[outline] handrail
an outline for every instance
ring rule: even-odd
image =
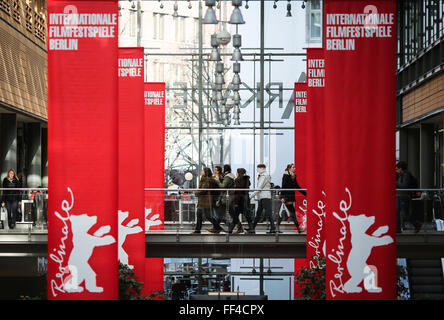
[[[293,189],[274,188],[270,189],[252,189],[230,188],[204,189],[194,188],[195,189],[189,188],[180,188],[175,189],[163,188],[144,188],[144,191],[166,191],[170,192],[185,191],[276,191],[308,191],[305,188]],[[0,191],[48,191],[48,188],[0,188]],[[405,192],[424,191],[428,191],[432,192],[435,191],[440,192],[444,192],[444,189],[438,189],[424,188],[422,189],[418,188],[412,189],[395,189],[395,191]]]

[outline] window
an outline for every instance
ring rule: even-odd
[[[153,39],[158,40],[164,40],[164,14],[154,13],[153,14]]]
[[[307,43],[322,43],[322,4],[321,0],[313,0],[307,3],[306,19],[307,35],[306,37]]]
[[[130,36],[133,37],[136,35],[136,12],[132,10],[130,10]]]
[[[159,14],[155,13],[153,13],[153,39],[158,39],[158,22]]]
[[[159,17],[159,35],[158,39],[160,40],[164,40],[164,19],[165,15],[164,14],[160,14]]]

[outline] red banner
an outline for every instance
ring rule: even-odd
[[[144,95],[145,115],[145,188],[165,188],[164,166],[165,146],[165,83],[145,83]],[[164,201],[165,193],[162,191],[145,191],[145,230],[163,230],[164,226]],[[145,290],[146,294],[164,290],[163,277],[163,259],[146,259],[146,267]]]
[[[145,225],[144,194],[145,180],[144,173],[145,169],[144,154],[145,143],[144,138],[145,133],[144,128],[144,48],[119,48],[118,72],[119,78],[119,146],[118,203],[119,237],[118,246],[119,250],[118,255],[120,262],[127,265],[132,269],[139,280],[143,281],[145,277]]]
[[[48,299],[118,299],[117,239],[117,143],[117,103],[118,82],[117,77],[118,37],[118,1],[65,1],[47,0],[48,18],[48,174],[49,180],[48,221]]]
[[[294,157],[295,172],[299,184],[302,188],[306,188],[306,180],[307,142],[307,136],[306,132],[307,128],[307,83],[295,83],[294,92],[294,101],[295,107],[294,112],[295,129],[294,133],[295,149],[295,159]],[[307,200],[300,192],[296,192],[295,198],[296,200],[295,204],[296,216],[301,227],[306,230],[306,222]],[[294,264],[295,275],[297,274],[301,267],[306,267],[307,259],[295,259],[295,266]],[[300,297],[299,291],[301,287],[296,282],[294,286],[295,294],[295,298]]]
[[[295,109],[294,119],[295,123],[295,131],[294,135],[295,143],[295,173],[297,177],[297,180],[300,186],[305,189],[307,184],[307,116],[307,83],[295,83],[294,97]],[[299,192],[296,192],[296,199],[295,206],[297,219],[301,227],[306,231],[306,221],[307,201],[306,197]]]
[[[307,256],[309,267],[313,268],[318,266],[318,261],[315,259],[324,257],[325,247],[325,240],[324,236],[325,228],[325,217],[326,205],[324,187],[324,136],[325,130],[323,125],[324,121],[324,101],[325,79],[325,69],[324,52],[322,48],[308,48],[307,53],[307,159],[307,244]]]
[[[326,70],[329,80],[325,90],[325,112],[326,148],[325,167],[328,210],[326,218],[327,228],[326,240],[327,246],[327,277],[326,290],[328,299],[396,299],[395,192],[395,152],[396,42],[395,34],[396,0],[359,1],[325,0],[324,26]]]

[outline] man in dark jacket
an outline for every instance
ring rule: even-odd
[[[403,191],[396,191],[396,203],[397,225],[397,233],[402,232],[401,223],[401,217],[405,217],[405,220],[411,222],[415,228],[415,232],[418,232],[421,226],[421,224],[416,220],[414,215],[410,209],[410,204],[411,192]],[[408,169],[408,164],[404,161],[399,161],[396,165],[396,189],[411,189],[418,188],[417,181],[415,177],[411,173]]]
[[[228,211],[233,220],[229,225],[229,230],[227,231],[231,234],[234,227],[237,223],[235,217],[233,204],[234,198],[234,190],[232,191],[223,190],[221,192],[220,199],[216,203],[216,207],[221,207],[225,210],[220,210],[221,214]],[[216,181],[221,189],[234,189],[235,185],[234,181],[235,177],[231,172],[231,165],[223,165],[223,178],[221,182]],[[222,221],[222,216],[218,218]],[[210,232],[214,232],[213,230],[209,230]]]
[[[246,217],[248,223],[249,229],[252,229],[252,218],[250,214],[250,209],[249,211],[250,204],[249,191],[235,191],[234,200],[234,211],[238,222],[237,225],[237,231],[234,233],[240,233],[244,232],[243,226],[239,219],[239,215],[242,214]],[[250,178],[246,173],[246,170],[243,168],[237,168],[237,175],[235,181],[235,189],[249,189],[250,185],[251,185]]]
[[[289,212],[289,215],[295,224],[299,233],[301,233],[302,229],[299,224],[296,216],[295,205],[295,191],[281,191],[281,200]],[[294,164],[288,164],[286,170],[283,175],[282,182],[282,189],[302,189],[299,185],[296,178],[295,172],[295,168]],[[298,191],[306,197],[306,192],[303,190]]]

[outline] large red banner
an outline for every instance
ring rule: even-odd
[[[164,166],[165,144],[165,83],[145,83],[144,93],[145,131],[145,188],[165,188]],[[162,191],[145,191],[145,216],[146,214],[145,227],[146,230],[163,230],[164,226],[164,201],[165,193]],[[158,291],[163,291],[164,287],[163,280],[163,259],[154,258],[146,260],[145,292],[148,294]]]
[[[395,192],[395,138],[396,56],[395,27],[396,5],[394,0],[356,1],[326,0],[324,22],[326,71],[329,81],[325,90],[325,105],[326,155],[325,159],[326,189],[328,209],[326,217],[327,231],[326,235],[327,251],[327,299],[396,299]]]
[[[324,52],[322,48],[307,48],[307,55],[307,150],[307,176],[307,256],[309,267],[313,268],[318,266],[319,258],[324,257],[325,247],[325,216],[326,208],[325,191],[324,168],[324,138],[325,134],[324,121],[324,93],[326,82]]]
[[[135,48],[119,48],[118,70],[119,80],[119,106],[118,113],[119,117],[118,130],[119,137],[118,186],[118,195],[119,247],[118,257],[120,262],[127,265],[142,282],[145,278],[145,230],[144,189],[145,185],[144,140],[144,48],[139,47]]]
[[[117,78],[118,34],[118,1],[66,1],[48,0],[48,152],[49,197],[48,202],[48,299],[118,299],[117,239],[117,120],[118,82]]]

